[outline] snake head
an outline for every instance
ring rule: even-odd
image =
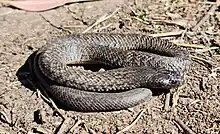
[[[180,73],[178,72],[166,70],[161,71],[160,69],[160,71],[154,74],[151,78],[149,83],[147,83],[148,87],[148,88],[155,89],[169,89],[174,88],[181,84],[183,81],[183,80]]]

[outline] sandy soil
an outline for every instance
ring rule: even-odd
[[[55,9],[43,12],[26,12],[21,10],[4,7],[0,8],[0,75],[0,133],[12,134],[16,133],[20,134],[43,133],[101,133],[106,134],[119,132],[131,124],[134,120],[138,121],[124,133],[170,133],[174,134],[181,133],[187,133],[187,128],[182,126],[178,119],[188,127],[188,132],[214,134],[220,133],[220,107],[219,70],[213,70],[220,66],[220,57],[219,53],[220,41],[220,13],[218,7],[202,25],[197,25],[199,21],[207,14],[212,4],[198,2],[194,0],[160,0],[156,1],[152,0],[117,0],[107,0],[85,3],[79,3],[66,5]],[[109,19],[104,20],[97,25],[91,28],[88,32],[103,32],[156,34],[157,36],[161,33],[173,32],[172,35],[165,37],[171,40],[177,40],[181,42],[177,44],[185,45],[189,44],[189,50],[193,56],[191,68],[186,75],[186,84],[177,90],[171,92],[171,99],[167,111],[164,107],[166,94],[155,95],[151,101],[137,106],[129,110],[124,110],[113,112],[91,113],[84,113],[64,110],[60,109],[61,113],[67,118],[62,125],[63,120],[54,110],[49,103],[38,97],[36,92],[30,88],[26,88],[18,79],[16,74],[19,69],[33,52],[45,44],[48,39],[67,34],[78,32],[83,32],[98,20],[105,15],[111,15]],[[140,118],[136,118],[142,110]]]

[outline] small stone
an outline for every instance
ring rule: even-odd
[[[98,71],[100,72],[104,72],[105,70],[106,69],[102,68]]]
[[[35,111],[34,114],[34,120],[37,124],[41,124],[45,123],[45,112],[39,109]]]

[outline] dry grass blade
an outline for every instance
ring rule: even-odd
[[[114,12],[107,16],[108,15],[105,15],[100,18],[93,24],[85,30],[81,33],[85,33],[92,29],[93,27],[106,20],[110,18],[116,13],[118,12],[120,8],[117,8]]]
[[[57,134],[61,134],[65,133],[65,131],[67,128],[68,123],[70,122],[71,118],[66,118],[62,123],[58,129],[57,132]]]
[[[175,107],[175,105],[176,107],[178,102],[179,96],[180,90],[181,90],[186,87],[186,84],[185,84],[177,88],[176,89],[176,90],[173,95],[172,104],[172,108],[174,112],[176,112]]]
[[[60,26],[58,26],[54,24],[49,20],[41,14],[39,15],[48,23],[53,27],[54,27],[65,32],[69,32],[67,33],[72,34],[72,31],[69,30]]]
[[[58,108],[54,102],[49,96],[46,92],[43,86],[41,85],[39,85],[41,88],[43,92],[46,96],[46,98],[38,89],[39,92],[37,93],[41,95],[38,96],[40,96],[45,100],[52,105],[55,110],[60,116],[64,121],[66,118],[62,113],[59,108]]]
[[[0,119],[6,123],[8,124],[12,124],[11,123],[6,115],[6,114],[7,113],[0,111]]]
[[[206,52],[211,50],[215,50],[220,48],[218,47],[207,47],[209,48],[204,48],[199,50],[195,50],[195,52],[199,53]]]
[[[78,126],[82,123],[84,122],[81,120],[77,120],[77,122],[72,126],[68,132],[73,133],[71,132],[75,131]]]
[[[130,128],[136,124],[136,123],[140,118],[146,110],[147,109],[144,109],[140,111],[137,116],[131,124],[120,131],[115,134],[120,134],[124,132],[129,130]]]
[[[170,42],[172,42],[177,45],[179,46],[188,47],[201,49],[207,48],[205,46],[197,44],[193,44],[181,43],[177,40],[173,40]]]
[[[161,37],[174,36],[180,35],[185,31],[183,30],[175,32],[173,32],[162,33],[154,34],[150,34],[150,36],[157,37]]]
[[[144,20],[137,17],[131,17],[142,23],[147,25],[151,24],[149,22],[145,21]]]
[[[43,128],[42,129],[39,125],[38,127],[34,128],[34,131],[37,133],[44,134],[48,134],[53,133],[48,130]]]
[[[182,120],[181,120],[176,116],[174,120],[175,120],[175,122],[179,124],[184,131],[186,131],[186,133],[191,134],[197,134],[193,132],[189,127],[184,124]]]

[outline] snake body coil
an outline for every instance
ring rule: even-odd
[[[112,34],[90,33],[88,34],[73,34],[75,35],[61,37],[49,43],[40,49],[35,56],[33,68],[33,71],[40,84],[58,101],[74,110],[83,111],[105,111],[122,109],[134,106],[142,102],[150,99],[152,94],[149,89],[169,89],[178,86],[182,81],[183,74],[187,69],[188,63],[187,52],[181,48],[165,40],[161,40],[161,39],[139,34]],[[94,72],[73,66],[68,66],[69,63],[74,64],[80,64],[89,61],[94,61],[114,67],[115,69],[104,71]]]

